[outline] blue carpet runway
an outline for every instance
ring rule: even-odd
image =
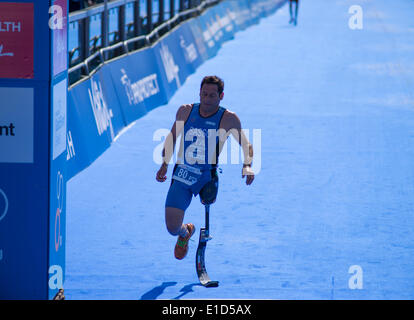
[[[290,26],[288,4],[255,26],[236,34],[235,39],[224,44],[217,57],[204,63],[186,82],[167,105],[153,110],[122,135],[98,160],[68,183],[65,296],[69,299],[414,299],[414,293],[414,100],[414,21],[412,17],[414,2],[409,0],[359,0],[363,13],[363,30],[350,30],[348,21],[352,15],[348,11],[355,1],[302,0],[299,12],[298,27]],[[220,281],[220,287],[207,289],[199,285],[194,263],[200,227],[204,225],[204,208],[195,197],[184,219],[197,227],[188,255],[183,261],[175,260],[173,251],[176,239],[167,232],[164,221],[164,204],[171,177],[172,165],[165,183],[157,183],[154,176],[159,167],[153,160],[153,154],[160,141],[154,141],[153,136],[158,129],[170,129],[179,105],[198,101],[199,86],[203,75],[216,74],[225,80],[225,95],[222,105],[237,113],[252,139],[253,129],[261,129],[260,145],[256,144],[256,168],[261,168],[253,184],[248,187],[241,178],[241,165],[223,164],[217,201],[211,208],[210,228],[213,240],[208,243],[206,254],[207,269],[212,279]],[[357,266],[360,289],[353,289],[353,266]]]

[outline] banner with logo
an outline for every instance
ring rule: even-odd
[[[208,51],[207,44],[205,41],[205,36],[197,19],[191,19],[188,21],[184,23],[182,27],[186,26],[189,30],[190,31],[195,43],[197,50],[200,56],[200,61],[201,63],[209,59],[209,55]]]
[[[197,18],[197,21],[202,34],[204,42],[206,46],[208,59],[214,57],[217,53],[221,46],[221,39],[223,35],[220,29],[220,25],[216,21],[214,17],[211,9],[205,12]]]
[[[143,116],[150,110],[157,106],[167,103],[165,92],[160,76],[159,68],[157,67],[155,57],[151,49],[143,49],[124,58],[109,64],[107,69],[111,76],[113,86],[118,98],[119,104],[123,112],[126,124],[130,124],[139,118]]]
[[[78,112],[79,104],[77,103],[73,93],[73,89],[68,91],[67,123],[67,155],[66,160],[67,180],[71,179],[71,178],[91,164],[91,162],[88,157],[87,150],[89,142],[82,129],[82,117],[80,112]]]
[[[71,90],[73,98],[70,102],[75,102],[75,105],[70,105],[69,109],[76,108],[76,118],[71,120],[72,139],[76,139],[77,134],[83,138],[83,142],[84,150],[81,145],[75,145],[76,150],[76,154],[83,153],[87,160],[87,164],[91,163],[101,155],[111,144],[116,135],[115,127],[113,123],[114,115],[120,113],[117,109],[117,104],[111,106],[107,100],[115,97],[109,97],[104,93],[103,84],[100,80],[98,73],[94,77],[83,82]],[[75,114],[72,109],[71,114]]]
[[[0,78],[27,79],[34,79],[34,3],[5,2],[0,4]]]
[[[180,28],[164,37],[152,47],[152,49],[156,58],[156,62],[158,67],[161,71],[162,78],[166,92],[168,101],[182,85],[190,74],[194,72],[194,69],[192,65],[187,63],[182,49],[181,44],[187,45],[183,36],[179,31]],[[180,39],[179,35],[183,37]],[[185,41],[181,42],[181,39]]]
[[[204,41],[200,49],[197,43],[198,39],[194,35],[191,29],[190,22],[184,22],[177,31],[175,38],[178,42],[184,58],[184,62],[189,66],[189,74],[195,72],[196,69],[206,60],[203,54],[203,50],[205,53],[205,48]],[[193,19],[189,21],[194,21],[194,19]]]
[[[226,2],[223,2],[216,6],[211,9],[212,13],[212,20],[218,27],[222,33],[221,43],[227,41],[234,39],[235,27],[230,9],[230,8]]]

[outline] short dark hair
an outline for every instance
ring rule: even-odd
[[[220,78],[217,76],[205,76],[202,81],[201,83],[200,90],[201,90],[204,84],[213,84],[217,85],[219,96],[224,90],[224,81]]]

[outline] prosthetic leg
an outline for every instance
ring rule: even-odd
[[[199,242],[196,254],[196,269],[199,280],[202,285],[206,287],[218,287],[219,283],[218,281],[212,281],[209,277],[206,270],[205,263],[205,253],[207,242],[212,239],[209,234],[209,219],[210,205],[215,202],[218,190],[218,179],[217,172],[214,170],[212,173],[212,180],[206,184],[200,192],[200,198],[201,202],[205,207],[205,228],[200,228],[200,233]]]
[[[210,206],[208,203],[205,207],[205,228],[200,228],[200,235],[199,242],[196,255],[196,269],[199,280],[202,285],[206,287],[218,287],[219,283],[218,281],[213,281],[210,279],[205,266],[205,252],[206,246],[208,241],[212,239],[209,235],[209,210]]]

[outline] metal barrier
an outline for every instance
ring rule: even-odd
[[[71,85],[88,76],[104,62],[127,53],[152,44],[164,34],[182,22],[201,13],[205,9],[221,1],[222,0],[115,0],[111,1],[105,0],[105,2],[80,11],[69,13],[69,28],[77,29],[77,46],[69,49],[69,81]],[[116,21],[110,21],[110,12],[114,16]]]

